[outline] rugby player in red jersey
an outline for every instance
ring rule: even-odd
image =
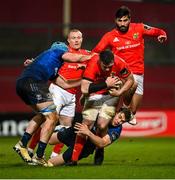
[[[77,91],[77,87],[80,86],[82,75],[86,66],[87,62],[87,59],[91,57],[91,56],[90,52],[84,49],[81,49],[82,41],[83,40],[82,33],[77,29],[73,29],[69,31],[68,38],[67,40],[69,44],[68,48],[68,52],[63,55],[62,57],[65,61],[63,65],[61,67],[58,72],[58,76],[54,82],[50,85],[49,89],[53,96],[54,101],[57,108],[57,112],[59,115],[59,121],[61,125],[67,126],[71,126],[72,122],[75,112],[75,95]],[[36,147],[39,137],[40,133],[39,129],[38,132],[34,135],[28,148],[29,152],[32,156],[34,148]],[[63,144],[59,144],[54,147],[52,156],[57,155],[63,146]],[[71,53],[76,54],[81,54],[81,58],[79,61],[80,56],[77,56],[77,58],[75,54],[72,58]],[[31,63],[28,59],[24,64],[26,66]],[[67,61],[69,58],[71,62]]]
[[[83,116],[83,123],[87,125],[90,129],[94,124],[97,118],[97,125],[100,130],[100,135],[102,138],[104,134],[106,134],[108,124],[113,118],[116,112],[116,108],[119,102],[120,96],[131,88],[134,83],[134,79],[132,74],[127,65],[122,59],[115,55],[109,50],[101,51],[100,54],[93,56],[88,63],[88,65],[85,70],[82,81],[81,85],[81,89],[82,93],[86,96],[86,98],[82,114]],[[77,134],[73,152],[72,155],[72,161],[77,162],[80,154],[82,150],[83,146],[86,141],[84,136]],[[114,94],[108,92],[110,88],[115,88],[116,84],[120,78],[123,82],[123,87],[116,89]]]
[[[68,47],[68,53],[64,55],[63,56],[63,57],[65,61],[63,65],[60,69],[58,73],[60,78],[64,80],[68,85],[74,82],[79,82],[79,86],[81,81],[84,70],[86,67],[88,61],[74,62],[66,62],[66,58],[69,58],[69,55],[66,55],[70,53],[83,55],[87,56],[91,56],[90,51],[84,50],[86,49],[81,49],[82,42],[83,40],[82,33],[77,29],[73,29],[69,31],[68,38],[67,40],[69,44]],[[78,86],[73,88],[67,88],[69,89],[62,87],[61,89],[62,82],[58,78],[55,83],[56,84],[51,84],[50,89],[50,91],[54,91],[53,93],[55,96],[55,103],[57,107],[61,106],[58,104],[62,104],[63,109],[60,111],[60,109],[56,111],[59,113],[60,112],[60,117],[59,121],[61,125],[67,126],[71,126],[72,125],[72,121],[74,117],[75,113],[75,96],[77,92],[77,88]],[[57,156],[60,152],[63,146],[64,145],[60,143],[60,144],[55,145],[52,152],[51,157]],[[62,102],[62,97],[64,97],[64,102]],[[73,58],[70,54],[70,58]]]
[[[133,72],[134,78],[138,85],[136,90],[134,89],[127,93],[126,94],[125,103],[128,107],[129,105],[134,115],[135,114],[139,107],[141,103],[143,95],[144,70],[144,37],[146,36],[150,36],[157,37],[158,41],[162,43],[167,40],[167,36],[165,31],[161,29],[153,27],[151,27],[142,23],[131,23],[131,13],[129,8],[125,6],[121,6],[116,12],[115,16],[115,20],[116,28],[113,29],[105,34],[104,35],[96,46],[92,51],[98,53],[102,51],[107,48],[110,48],[113,52],[115,54],[124,59],[127,64],[128,64],[131,71]],[[134,117],[133,122],[133,124],[136,124],[136,120]]]

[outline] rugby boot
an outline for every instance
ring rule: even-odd
[[[132,114],[132,115],[131,119],[128,123],[132,125],[137,125],[137,121],[136,116]]]
[[[28,153],[28,152],[27,148],[22,145],[21,141],[20,141],[12,148],[16,151],[14,152],[17,152],[24,161],[28,163],[31,162],[32,162],[32,160]]]
[[[50,162],[46,160],[44,156],[41,158],[37,157],[37,155],[35,154],[32,159],[32,162],[36,164],[34,165],[40,165],[46,167],[53,167],[53,164]]]

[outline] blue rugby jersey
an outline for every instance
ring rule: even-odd
[[[112,143],[117,140],[120,136],[122,129],[122,125],[115,126],[109,125],[108,124],[108,129],[107,134],[110,136],[111,142]],[[94,125],[91,131],[95,134],[96,134],[97,127],[95,126],[97,125]]]
[[[111,142],[112,143],[119,138],[122,130],[122,125],[116,126],[117,127],[111,126],[109,125],[107,134],[110,136]]]
[[[57,43],[53,43],[50,49],[46,50],[40,54],[40,55],[35,58],[34,62],[25,68],[21,75],[18,79],[29,78],[33,78],[37,80],[44,81],[48,81],[49,79],[53,79],[57,74],[57,73],[63,62],[62,57],[62,56],[68,49],[66,44],[59,42],[55,42]]]

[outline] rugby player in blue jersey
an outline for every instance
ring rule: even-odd
[[[25,162],[32,162],[33,160],[29,155],[27,149],[27,145],[33,134],[38,128],[43,123],[37,150],[36,155],[34,159],[36,163],[45,166],[51,166],[44,158],[44,152],[50,137],[54,129],[58,119],[56,111],[56,107],[53,102],[51,94],[49,92],[48,85],[48,81],[56,78],[57,72],[63,63],[62,56],[68,49],[66,44],[61,42],[55,42],[51,47],[51,48],[45,51],[35,58],[34,62],[27,66],[17,80],[16,85],[16,92],[20,98],[36,112],[36,115],[32,118],[27,127],[25,132],[19,142],[13,147],[16,152],[20,155]]]
[[[71,127],[66,129],[64,127],[58,130],[58,132],[53,133],[49,141],[49,144],[55,144],[61,142],[68,146],[67,150],[62,154],[59,154],[59,155],[48,160],[48,162],[54,166],[63,165],[61,164],[67,163],[70,165],[77,165],[75,164],[70,164],[72,163],[71,158],[76,136],[76,133],[82,134],[86,136],[87,136],[87,140],[79,157],[79,160],[88,157],[91,153],[92,155],[97,146],[98,147],[100,148],[105,147],[111,144],[119,138],[122,130],[122,124],[128,122],[132,119],[132,114],[130,110],[126,108],[121,108],[112,121],[109,123],[107,132],[101,137],[98,136],[98,129],[94,126],[90,131],[86,124],[76,123],[74,127],[75,128]]]

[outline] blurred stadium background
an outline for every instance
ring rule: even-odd
[[[0,81],[1,88],[0,92],[0,136],[14,136],[22,134],[23,130],[26,126],[28,120],[32,115],[31,111],[17,96],[15,92],[15,82],[17,77],[23,68],[23,61],[27,58],[34,57],[44,50],[48,48],[53,41],[65,41],[67,33],[70,28],[78,28],[84,33],[84,40],[83,47],[90,50],[94,47],[103,34],[114,27],[114,16],[116,9],[122,5],[128,6],[132,11],[132,22],[143,22],[146,24],[162,28],[167,32],[168,40],[165,44],[160,44],[151,38],[145,38],[145,90],[143,102],[140,110],[138,114],[138,126],[134,127],[127,126],[122,136],[175,136],[175,122],[173,122],[175,115],[175,55],[174,51],[175,47],[175,16],[173,15],[175,10],[175,2],[170,0],[148,1],[150,0],[132,0],[128,1],[110,0],[90,0],[86,1],[82,0],[25,0],[5,1],[1,1],[0,12]],[[77,112],[81,111],[81,107],[77,107]]]

